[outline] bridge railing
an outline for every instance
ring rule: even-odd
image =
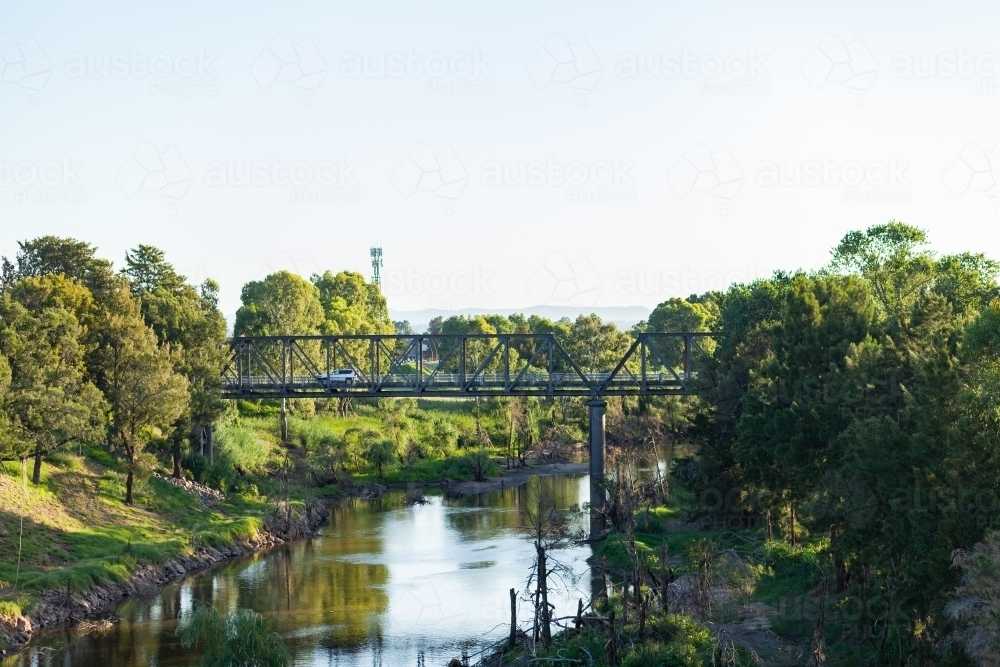
[[[359,395],[378,396],[422,395],[436,396],[487,395],[598,395],[689,394],[697,377],[696,363],[706,353],[704,342],[713,334],[699,333],[640,333],[613,366],[599,371],[584,369],[590,359],[572,358],[553,334],[384,335],[238,337],[231,340],[232,356],[223,374],[223,395],[228,398],[319,397]],[[346,376],[336,377],[336,370],[349,370]]]

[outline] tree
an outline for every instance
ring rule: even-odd
[[[651,314],[644,330],[648,332],[666,332],[671,333],[704,332],[710,331],[718,318],[709,305],[678,298],[672,298],[658,305]],[[684,367],[684,342],[680,339],[660,342],[657,346],[665,361],[671,368]],[[702,348],[709,354],[714,347],[712,339],[702,340]]]
[[[645,331],[654,332],[702,332],[711,330],[717,317],[707,305],[678,298],[672,298],[657,305],[650,315]]]
[[[312,275],[311,282],[317,289],[317,293],[324,312],[324,331],[329,333],[358,334],[380,333],[385,334],[396,333],[393,323],[389,318],[387,304],[378,285],[366,282],[362,274],[349,271],[342,271],[336,274],[326,271],[323,275]]]
[[[633,340],[627,333],[619,331],[613,322],[603,323],[600,317],[595,314],[587,316],[580,315],[573,324],[565,344],[569,356],[579,364],[584,371],[592,372],[612,370],[617,362],[624,356]]]
[[[280,271],[266,277],[263,281],[251,281],[244,286],[241,295],[242,307],[237,311],[234,332],[239,336],[305,335],[318,333],[324,318],[324,310],[319,298],[319,291],[314,285],[300,277],[287,271]]]
[[[948,615],[961,626],[952,638],[961,644],[969,656],[981,667],[989,667],[1000,664],[1000,532],[991,532],[984,541],[975,545],[971,552],[957,548],[952,555],[953,567],[963,570],[962,584],[956,589],[953,600],[947,607]]]
[[[832,268],[856,273],[866,279],[871,285],[878,302],[889,316],[895,318],[902,316],[917,296],[931,284],[935,271],[935,263],[932,254],[923,248],[927,243],[926,231],[895,221],[891,221],[885,224],[869,227],[865,232],[855,231],[847,233],[833,252]]]
[[[128,279],[130,292],[139,300],[144,321],[156,334],[159,345],[173,351],[174,370],[188,379],[189,400],[187,408],[175,423],[171,437],[174,476],[180,478],[181,446],[189,435],[200,434],[202,425],[210,424],[222,414],[227,406],[221,396],[221,372],[228,358],[226,347],[226,322],[217,306],[218,284],[208,279],[202,286],[200,292],[186,282],[166,260],[163,252],[153,246],[141,245],[126,255],[126,265],[121,272]]]
[[[933,290],[947,299],[956,314],[962,316],[974,315],[979,312],[1000,295],[996,279],[1000,273],[1000,263],[986,258],[983,254],[961,253],[954,255],[948,255],[941,258],[936,262]]]
[[[158,347],[155,333],[142,320],[138,303],[128,293],[119,295],[115,309],[105,312],[100,323],[101,345],[99,351],[104,380],[103,391],[110,406],[111,422],[111,442],[124,456],[127,468],[125,504],[133,504],[134,478],[140,455],[151,436],[171,428],[186,408],[188,399],[188,384],[184,377],[174,371],[175,360],[167,349]]]
[[[383,439],[371,439],[363,451],[362,456],[368,463],[376,468],[378,477],[382,479],[384,467],[389,465],[394,461],[396,452],[396,445],[391,440]]]
[[[174,291],[181,289],[186,281],[177,274],[173,266],[166,261],[164,252],[152,246],[141,244],[125,254],[126,266],[121,271],[128,279],[134,295],[139,296],[143,293],[151,293],[159,290]]]
[[[739,444],[736,458],[750,479],[788,505],[790,525],[789,541],[796,542],[795,524],[797,505],[811,493],[812,484],[822,479],[823,471],[838,467],[836,440],[848,424],[849,416],[840,404],[828,400],[838,372],[845,368],[852,344],[863,342],[872,330],[874,313],[867,284],[859,278],[835,276],[813,279],[797,276],[786,299],[780,322],[774,327],[775,343],[772,356],[760,363],[744,402],[744,412],[738,428]]]
[[[19,250],[13,262],[4,257],[0,263],[0,287],[6,289],[24,278],[39,277],[49,274],[63,275],[82,284],[100,301],[113,286],[114,278],[111,261],[96,258],[96,248],[87,243],[73,239],[47,236],[18,243]]]
[[[479,482],[483,482],[495,467],[495,463],[487,449],[477,449],[466,455],[465,460],[467,466],[475,481]]]
[[[58,306],[43,307],[32,313],[8,293],[0,297],[0,354],[4,359],[1,379],[5,388],[3,406],[6,417],[6,448],[12,457],[23,458],[30,454],[34,456],[33,483],[39,484],[43,456],[73,439],[98,437],[102,424],[103,401],[96,387],[85,380],[84,351],[80,343],[82,332],[73,312]]]
[[[204,651],[198,663],[199,667],[284,667],[289,664],[291,657],[280,635],[272,630],[264,617],[248,609],[238,608],[223,616],[217,610],[203,604],[198,604],[190,615],[185,616],[175,631],[183,647],[197,649],[204,646]]]

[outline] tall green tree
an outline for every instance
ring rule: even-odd
[[[566,352],[586,372],[610,371],[628,350],[633,340],[628,333],[620,331],[613,322],[604,323],[595,313],[587,316],[581,315],[573,323],[565,344]]]
[[[269,275],[264,280],[248,282],[243,288],[241,295],[242,307],[237,311],[234,331],[237,336],[256,335],[260,336],[293,334],[301,335],[318,333],[325,317],[324,309],[319,297],[319,291],[312,283],[288,271],[282,271]]]
[[[890,317],[899,318],[905,314],[920,294],[931,285],[935,274],[935,263],[932,253],[926,248],[927,236],[925,231],[896,221],[891,221],[885,224],[872,226],[863,232],[857,231],[848,233],[834,250],[831,265],[832,269],[857,273],[869,282],[878,302]]]
[[[311,282],[315,287],[324,312],[323,332],[347,334],[390,334],[395,332],[393,323],[389,317],[387,303],[378,285],[366,282],[362,274],[345,270],[334,274],[329,270],[320,275],[312,275]]]
[[[97,388],[85,379],[84,352],[80,342],[82,331],[72,311],[58,306],[42,307],[33,312],[17,301],[9,293],[0,296],[0,353],[5,359],[3,374],[6,388],[3,409],[6,416],[7,455],[19,458],[34,457],[32,483],[39,484],[43,456],[74,439],[96,439],[99,435],[103,419],[103,401]]]
[[[198,437],[204,425],[210,424],[224,412],[226,405],[221,396],[221,373],[228,357],[226,346],[226,322],[217,305],[218,284],[208,279],[198,291],[178,274],[159,249],[145,244],[126,254],[126,262],[122,272],[128,280],[131,293],[139,301],[144,322],[156,333],[158,344],[171,350],[176,372],[187,378],[189,395],[187,408],[178,419],[171,435],[174,477],[181,477],[182,444],[190,437]]]
[[[121,453],[127,468],[125,504],[133,504],[134,477],[146,444],[153,436],[170,432],[188,404],[188,381],[174,370],[175,362],[169,349],[158,346],[156,335],[143,321],[138,301],[125,292],[118,295],[115,309],[103,312],[99,323],[100,343],[97,357],[101,366],[104,395],[110,406],[112,445]]]
[[[0,262],[0,286],[6,289],[24,278],[39,277],[49,274],[63,275],[79,282],[92,292],[96,300],[100,301],[112,287],[115,281],[111,262],[96,256],[97,249],[89,244],[75,239],[45,236],[28,241],[18,243],[19,249],[13,261],[3,258]]]

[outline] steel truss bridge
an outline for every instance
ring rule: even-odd
[[[231,340],[232,354],[222,376],[222,397],[230,399],[386,397],[581,396],[597,399],[606,396],[688,395],[694,392],[692,381],[697,377],[696,362],[705,352],[702,343],[711,333],[640,333],[625,353],[602,370],[583,369],[580,358],[574,361],[553,334],[273,336],[236,337]],[[329,382],[331,372],[353,370],[350,384]]]
[[[605,396],[689,395],[695,393],[696,363],[705,352],[702,343],[711,333],[646,333],[638,335],[620,358],[605,361],[609,368],[584,371],[579,359],[573,360],[553,334],[380,335],[236,337],[231,340],[232,355],[222,375],[222,395],[229,399],[391,397],[568,396],[589,396],[590,511],[592,540],[603,535],[605,498]],[[331,383],[329,374],[345,369],[352,383]]]

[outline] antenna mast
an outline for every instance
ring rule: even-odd
[[[372,283],[380,287],[381,285],[381,270],[383,263],[382,256],[383,252],[381,246],[371,247],[370,251],[372,266]]]

